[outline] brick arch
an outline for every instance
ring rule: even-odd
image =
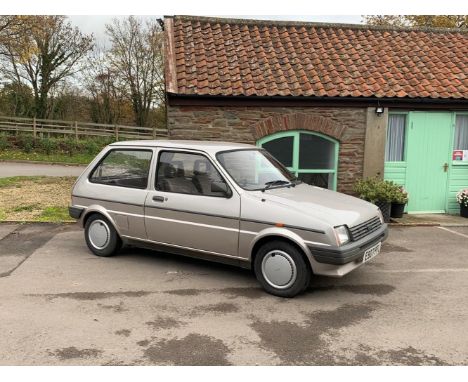
[[[303,113],[295,113],[293,114],[279,114],[265,118],[253,126],[253,133],[255,140],[257,140],[281,131],[298,130],[304,130],[321,133],[331,137],[341,142],[345,127],[326,117],[314,115],[310,115]]]

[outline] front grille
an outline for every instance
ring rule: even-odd
[[[353,241],[357,241],[377,230],[381,227],[381,222],[379,218],[380,217],[376,217],[353,227],[349,228],[349,229],[351,236],[351,240]]]

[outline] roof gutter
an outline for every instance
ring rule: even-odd
[[[229,105],[233,106],[238,105],[246,106],[271,105],[297,106],[319,104],[347,105],[359,107],[366,106],[374,106],[378,105],[386,107],[394,107],[399,105],[428,106],[440,105],[441,106],[452,106],[457,108],[464,108],[468,109],[468,99],[455,99],[416,98],[404,97],[406,98],[390,97],[386,98],[374,97],[324,97],[284,96],[223,96],[201,95],[184,95],[172,93],[168,93],[169,105],[210,105],[214,106],[219,105]]]

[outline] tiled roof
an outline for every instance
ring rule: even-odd
[[[186,16],[175,16],[165,18],[166,44],[166,87],[168,92],[184,95],[341,97],[408,97],[468,99],[468,32],[451,29],[397,29],[359,25],[328,24],[229,19]]]

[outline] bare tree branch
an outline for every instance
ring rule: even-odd
[[[81,33],[78,28],[73,28],[71,23],[67,21],[65,16],[28,16],[28,28],[15,30],[19,35],[18,40],[8,39],[2,42],[0,48],[4,58],[2,71],[7,78],[13,78],[29,85],[33,88],[34,95],[35,113],[37,117],[46,118],[49,110],[48,99],[51,92],[56,85],[75,74],[81,70],[79,63],[93,45],[93,36]]]
[[[161,28],[155,19],[144,23],[133,15],[122,21],[114,19],[111,24],[106,25],[106,31],[111,41],[112,46],[109,53],[110,65],[118,77],[118,82],[132,104],[136,124],[140,126],[148,126],[151,109],[164,104],[164,94],[162,46],[163,37]]]

